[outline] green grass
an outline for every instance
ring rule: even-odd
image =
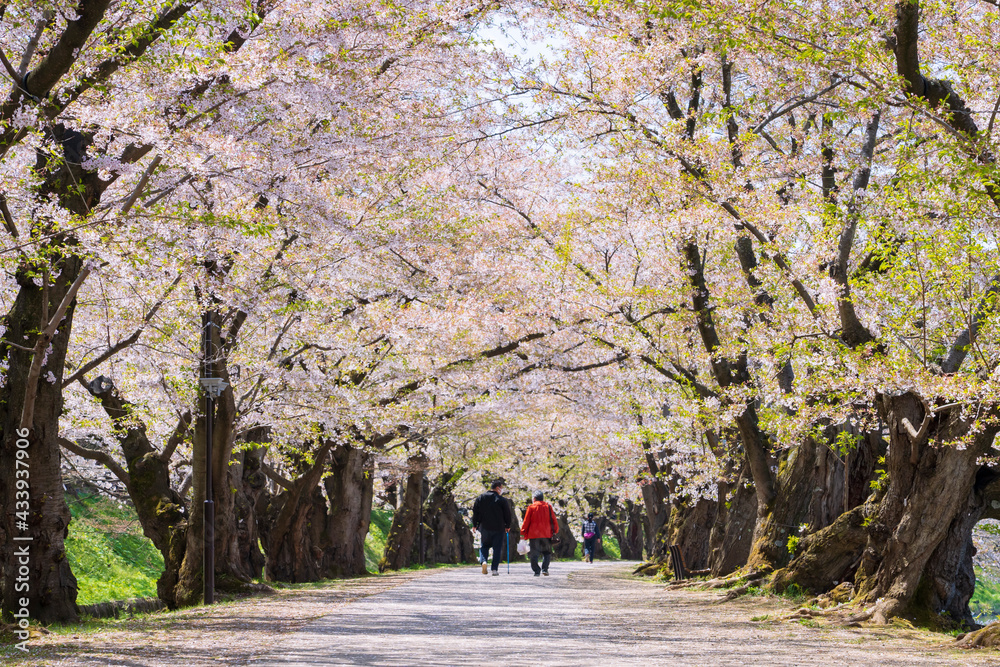
[[[391,527],[394,511],[390,509],[373,508],[371,512],[369,531],[365,539],[365,549],[366,569],[373,574],[379,574],[378,563],[383,557],[387,539]],[[420,564],[416,563],[402,569],[406,571],[443,568],[448,567],[460,567],[464,566],[445,563],[429,564]]]
[[[602,539],[602,544],[606,558],[617,560],[621,558],[620,548],[616,538],[610,534],[606,534]],[[579,541],[577,544],[574,557],[577,560],[582,560],[583,556],[583,542]]]
[[[391,526],[394,510],[373,508],[371,512],[369,531],[365,539],[365,550],[366,568],[369,572],[378,573],[378,564],[383,556],[389,531]]]
[[[974,593],[969,603],[971,611],[977,622],[984,625],[996,619],[1000,614],[1000,581],[991,577],[981,568],[975,567],[976,583]]]
[[[612,559],[617,560],[621,558],[621,554],[619,544],[614,536],[609,534],[603,537],[602,541],[605,554]]]
[[[162,555],[144,535],[133,508],[96,495],[82,495],[77,498],[67,497],[73,519],[65,542],[68,558],[79,587],[77,603],[83,605],[131,598],[156,596],[156,582],[163,570]]]

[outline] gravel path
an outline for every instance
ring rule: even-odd
[[[805,623],[773,620],[790,608],[772,599],[748,598],[717,605],[718,593],[665,590],[663,586],[627,577],[628,564],[587,565],[579,562],[553,563],[551,577],[533,577],[527,565],[513,565],[499,577],[483,576],[477,568],[450,569],[410,581],[387,592],[357,600],[283,638],[251,665],[475,665],[492,664],[591,665],[824,665],[997,665],[1000,661],[998,652],[961,652],[950,649],[950,638],[905,628],[839,628],[810,620]]]

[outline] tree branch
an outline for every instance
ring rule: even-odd
[[[969,349],[976,341],[980,329],[989,317],[995,312],[1000,294],[1000,274],[994,276],[988,288],[981,298],[974,315],[967,329],[960,333],[953,344],[946,359],[941,364],[941,369],[943,373],[949,374],[958,372],[967,355]]]
[[[159,460],[166,464],[169,461],[178,446],[183,442],[184,438],[192,423],[192,413],[188,410],[183,413],[180,417],[178,423],[163,449],[158,456]]]
[[[64,388],[122,350],[129,347],[137,342],[145,328],[153,318],[167,298],[182,280],[184,274],[179,274],[167,289],[164,294],[144,316],[142,325],[126,338],[121,340],[113,346],[107,349],[100,355],[83,366],[61,384]]]
[[[283,488],[290,491],[293,489],[293,484],[287,479],[274,470],[270,465],[263,461],[261,461],[261,469],[267,477]]]
[[[37,387],[45,353],[57,329],[70,305],[75,298],[78,291],[92,270],[85,266],[67,292],[45,329],[39,335],[35,345],[31,365],[25,383],[25,398],[20,423],[20,429],[30,429],[33,422],[33,413],[36,400]],[[47,279],[44,285],[48,285]]]
[[[72,441],[64,437],[58,437],[58,443],[65,449],[81,457],[100,463],[109,469],[118,479],[124,483],[127,488],[131,488],[131,479],[127,472],[106,452],[99,450],[93,450],[81,447]]]

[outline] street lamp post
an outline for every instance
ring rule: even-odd
[[[204,358],[204,371],[200,381],[200,386],[205,392],[205,496],[203,514],[204,542],[203,562],[204,604],[214,604],[214,539],[215,517],[214,513],[212,455],[214,420],[214,401],[228,385],[220,378],[213,377],[213,366],[214,348],[211,328],[214,324],[211,313],[204,313],[203,318]]]

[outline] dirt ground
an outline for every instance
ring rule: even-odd
[[[576,578],[576,592],[607,609],[605,620],[623,642],[659,646],[671,665],[810,665],[838,667],[854,667],[862,665],[1000,665],[1000,650],[956,650],[952,636],[916,628],[905,622],[883,627],[865,623],[858,627],[844,627],[843,618],[792,618],[800,606],[784,598],[744,596],[731,601],[723,601],[723,594],[714,591],[668,590],[665,586],[618,572],[609,571]]]
[[[184,611],[95,623],[81,628],[60,630],[32,639],[28,656],[15,656],[5,647],[4,664],[31,665],[142,666],[396,664],[494,664],[498,659],[505,664],[723,665],[1000,665],[1000,652],[955,650],[952,637],[898,625],[886,627],[840,627],[824,619],[788,619],[796,607],[788,600],[770,597],[745,597],[721,604],[719,592],[672,590],[650,580],[632,577],[627,564],[553,563],[551,577],[533,578],[525,565],[511,565],[511,575],[484,578],[476,567],[442,569],[333,582],[314,588],[282,590],[273,595]]]
[[[314,588],[279,589],[274,594],[174,612],[163,612],[129,618],[95,621],[78,628],[54,628],[52,633],[35,637],[29,641],[30,651],[26,656],[5,646],[0,663],[39,667],[52,665],[136,667],[168,666],[193,667],[205,665],[221,666],[246,665],[257,656],[265,655],[276,642],[321,617],[364,597],[386,592],[414,579],[433,574],[436,570],[426,570],[327,582]]]

